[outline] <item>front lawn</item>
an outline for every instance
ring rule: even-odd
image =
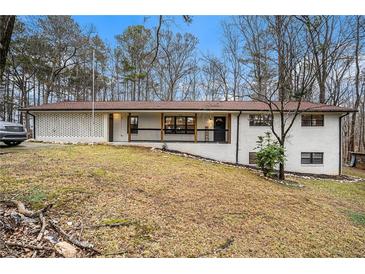
[[[0,198],[15,198],[24,202],[33,209],[38,209],[49,203],[55,204],[50,213],[66,231],[75,225],[84,227],[82,237],[92,243],[106,256],[139,257],[365,257],[365,182],[351,183],[342,183],[325,180],[307,180],[292,178],[305,185],[303,189],[288,187],[266,180],[250,170],[183,157],[145,148],[127,147],[66,145],[62,146],[20,151],[0,155]],[[126,225],[114,227],[104,225],[121,222]]]

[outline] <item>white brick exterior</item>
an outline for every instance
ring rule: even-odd
[[[324,126],[316,127],[302,127],[300,114],[297,118],[286,140],[286,170],[295,172],[321,174],[335,175],[339,174],[339,119],[340,113],[324,113]],[[109,113],[95,113],[95,134],[91,134],[91,112],[35,112],[36,118],[36,139],[44,141],[85,142],[107,142],[109,135]],[[231,142],[227,144],[182,142],[167,142],[167,148],[221,161],[236,163],[237,122],[238,112],[232,112],[231,121]],[[160,131],[140,131],[136,134],[132,134],[132,141],[128,142],[127,119],[128,112],[113,112],[113,141],[122,144],[131,144],[155,147],[161,147],[163,143],[153,142],[160,139]],[[255,151],[257,137],[270,130],[270,127],[259,127],[249,126],[249,113],[244,112],[240,115],[239,134],[238,164],[248,165],[249,153]],[[160,128],[160,112],[140,112],[131,114],[139,116],[139,128]],[[320,165],[301,165],[301,152],[324,152],[324,163]],[[224,116],[228,117],[227,113],[199,112],[197,122],[197,128],[213,127],[211,118],[215,116]],[[166,135],[163,140],[194,141],[194,135]],[[195,115],[189,112],[175,114],[164,111],[164,115]],[[274,119],[276,128],[279,129],[279,119],[276,115]],[[204,139],[203,132],[199,132],[199,140]],[[133,141],[143,140],[147,142],[133,142]],[[209,139],[213,138],[211,131]]]
[[[286,170],[295,172],[321,174],[338,175],[339,171],[339,114],[324,114],[324,126],[314,127],[301,127],[301,115],[297,117],[290,131],[285,143],[287,160],[286,163]],[[270,131],[270,127],[255,127],[249,126],[248,114],[241,114],[239,161],[241,163],[248,164],[249,152],[253,152],[256,146],[257,136],[263,135],[266,131]],[[301,164],[301,152],[324,152],[323,165],[319,165]],[[276,130],[279,130],[280,123],[278,115],[274,119]]]
[[[95,122],[94,131],[93,133],[92,120],[92,116],[90,112],[35,112],[36,122],[36,126],[35,130],[36,134],[36,140],[47,141],[76,142],[107,142],[108,130],[108,113],[95,113]]]

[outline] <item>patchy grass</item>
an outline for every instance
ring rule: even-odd
[[[352,167],[344,167],[343,169],[343,173],[347,175],[358,177],[365,179],[365,170]]]
[[[349,216],[354,223],[357,224],[365,226],[365,213],[355,212],[348,212]]]
[[[41,189],[37,187],[31,189],[29,194],[24,197],[24,200],[28,202],[31,206],[33,208],[38,209],[42,207],[47,197],[46,192]]]
[[[127,219],[106,219],[101,222],[102,225],[111,225],[124,224],[128,224],[133,223],[129,220]]]
[[[315,189],[315,191],[320,192],[328,193],[335,196],[343,201],[350,201],[356,203],[360,205],[365,206],[365,181],[357,182],[343,182],[327,180],[301,180],[302,183],[308,187]]]
[[[86,146],[69,145],[56,147],[18,151],[0,156],[0,194],[6,198],[18,198],[37,208],[49,203],[54,203],[51,213],[67,230],[67,222],[84,225],[83,238],[92,242],[105,254],[128,257],[365,257],[365,226],[361,224],[365,210],[365,182],[342,183],[325,180],[296,180],[305,185],[302,189],[290,188],[268,181],[249,170],[197,160],[136,147]],[[130,225],[93,227],[102,224],[113,224],[130,221]]]

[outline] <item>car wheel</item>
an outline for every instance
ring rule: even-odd
[[[4,141],[5,144],[9,146],[16,146],[20,144],[22,142],[18,141]]]

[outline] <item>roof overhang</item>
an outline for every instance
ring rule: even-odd
[[[173,101],[167,102],[148,102],[140,101],[136,102],[132,101],[116,102],[97,101],[94,106],[94,110],[98,112],[233,112],[269,112],[270,108],[268,104],[257,101],[182,101],[177,102]],[[54,112],[58,111],[81,112],[87,112],[92,111],[92,106],[91,102],[60,102],[19,109],[22,111],[41,112]],[[298,102],[292,101],[284,104],[285,112],[327,112],[342,113],[353,112],[357,111],[350,108],[327,105],[308,102],[303,102],[299,104],[300,109],[298,109]],[[281,112],[281,110],[274,102],[271,106],[273,112]]]

